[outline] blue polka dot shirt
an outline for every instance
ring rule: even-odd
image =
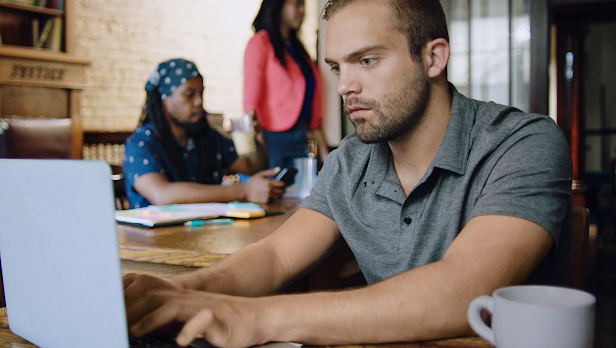
[[[134,190],[133,183],[141,176],[148,173],[159,173],[167,177],[170,182],[182,181],[180,175],[174,168],[161,143],[155,139],[152,125],[148,123],[138,128],[125,142],[125,155],[123,163],[124,177],[127,195],[131,208],[138,208],[147,206],[151,204],[146,198]],[[232,141],[214,130],[214,136],[216,155],[217,160],[212,174],[216,184],[222,183],[223,171],[229,168],[238,158]],[[181,155],[186,172],[191,182],[197,182],[197,153],[193,140],[189,139],[187,148],[180,148]]]

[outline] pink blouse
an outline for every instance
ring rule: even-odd
[[[274,49],[265,30],[260,30],[251,38],[246,47],[244,59],[244,96],[243,105],[245,112],[255,110],[262,127],[266,130],[277,132],[285,131],[294,126],[299,117],[305,95],[306,85],[305,79],[299,66],[287,51],[284,51],[288,70],[283,67],[275,56]],[[316,84],[309,129],[314,129],[321,126],[321,78],[316,64],[310,60],[310,65],[313,70]]]

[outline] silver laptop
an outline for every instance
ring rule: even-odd
[[[110,166],[102,161],[0,159],[0,259],[8,320],[12,332],[38,346],[45,348],[129,348],[129,338],[126,321]],[[130,337],[130,347],[179,347],[173,340],[150,337],[138,340]],[[288,341],[259,346],[270,348],[297,348],[302,346]],[[198,339],[190,347],[214,347],[202,339]]]
[[[8,319],[11,331],[38,346],[46,348],[128,348],[129,342],[125,314],[121,269],[114,212],[114,201],[110,167],[106,162],[70,160],[32,160],[0,159],[0,255]]]

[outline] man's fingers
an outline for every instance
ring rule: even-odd
[[[156,329],[177,319],[180,307],[170,302],[168,302],[143,317],[134,325],[130,326],[129,330],[132,335],[139,337]]]
[[[124,279],[124,296],[125,306],[128,308],[133,306],[141,300],[144,296],[142,289],[137,285],[137,281],[133,279],[128,282]]]
[[[172,299],[168,296],[168,292],[157,292],[152,292],[145,294],[141,293],[140,296],[135,296],[134,302],[126,302],[126,314],[128,327],[130,327],[141,321],[150,314],[158,310],[168,304]]]
[[[269,182],[270,187],[279,189],[284,190],[285,186],[286,187],[285,183],[279,180],[270,180],[270,184]]]
[[[124,275],[122,279],[123,283],[123,288],[125,289],[129,286],[134,282],[137,275],[138,274],[133,273],[129,273],[125,275]]]
[[[183,347],[187,346],[197,338],[201,336],[213,322],[214,316],[211,310],[205,309],[199,312],[189,320],[185,324],[179,334],[177,338],[177,344]]]
[[[262,177],[266,177],[268,178],[277,174],[281,169],[280,167],[277,167],[265,170],[264,170],[258,173],[257,174]]]

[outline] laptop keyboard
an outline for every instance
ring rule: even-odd
[[[129,344],[130,348],[181,348],[177,344],[175,340],[171,338],[162,337],[158,337],[147,335],[140,337],[129,336]],[[201,347],[216,348],[202,339],[194,342],[187,347],[193,347],[197,348]]]
[[[179,347],[175,341],[175,340],[169,338],[155,337],[145,335],[147,336],[137,337],[129,336],[129,344],[130,348],[177,348]]]

